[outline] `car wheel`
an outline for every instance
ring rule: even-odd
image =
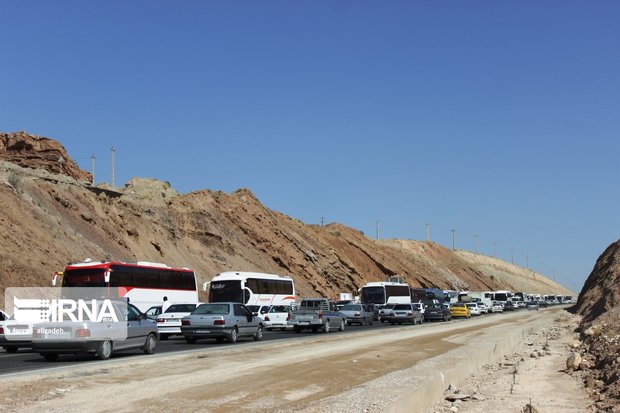
[[[188,336],[185,337],[186,343],[191,344],[195,344],[197,340],[195,337],[186,337]]]
[[[168,340],[169,336],[168,334],[160,334],[160,339],[161,341],[165,341]]]
[[[340,332],[344,331],[345,327],[345,323],[343,319],[340,324],[340,326],[338,330],[338,331],[342,331]]]
[[[145,354],[153,354],[157,345],[157,340],[154,334],[149,334],[146,339],[145,344],[143,350]]]
[[[259,325],[256,332],[253,337],[255,341],[261,341],[263,337],[263,327],[260,325]]]
[[[228,338],[228,341],[231,343],[236,343],[238,338],[238,332],[236,328],[236,327],[232,329]]]
[[[18,351],[19,347],[17,346],[6,346],[4,347],[3,347],[7,353],[16,353]]]
[[[323,324],[322,332],[327,333],[329,333],[330,329],[330,321],[328,320],[327,319],[324,325]]]
[[[59,355],[56,353],[44,353],[46,354],[42,354],[42,355],[46,361],[50,362],[55,361],[57,360]]]
[[[112,353],[112,342],[109,340],[105,340],[101,342],[100,342],[97,348],[97,358],[100,360],[106,360],[110,358]]]

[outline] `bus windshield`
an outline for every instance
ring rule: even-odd
[[[209,302],[239,302],[244,303],[242,291],[241,286],[241,281],[237,280],[226,280],[220,281],[212,282],[210,286],[209,297]]]
[[[384,287],[380,286],[374,287],[363,287],[361,291],[361,299],[362,303],[369,304],[385,304],[386,302],[385,291]]]
[[[87,269],[81,269],[69,270],[64,273],[62,284],[63,287],[106,287],[104,274],[105,270],[102,268],[89,268]]]

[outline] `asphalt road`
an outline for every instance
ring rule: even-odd
[[[23,348],[11,355],[0,348],[0,376],[8,374],[43,369],[87,363],[95,363],[99,362],[90,355],[61,355],[57,362],[47,362],[38,353],[34,353],[27,348]],[[202,340],[194,344],[187,344],[182,336],[174,336],[165,341],[160,341],[157,346],[156,353],[168,353],[200,348],[232,346],[228,343],[217,343],[213,340]],[[313,333],[309,330],[298,333],[291,331],[264,331],[263,341],[291,339],[324,333]],[[373,322],[373,325],[361,326],[355,325],[347,326],[343,332],[334,331],[327,334],[345,334],[357,331],[393,327],[388,323]],[[143,355],[140,351],[128,351],[120,353],[113,354],[112,358],[131,357],[138,357]],[[239,343],[250,339],[244,337],[239,339]]]

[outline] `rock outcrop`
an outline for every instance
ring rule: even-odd
[[[43,169],[56,174],[61,174],[69,176],[79,181],[84,181],[91,182],[92,178],[91,174],[81,169],[68,155],[64,147],[58,142],[51,139],[29,134],[21,131],[14,133],[0,133],[0,158],[9,161],[25,168],[38,169]]]

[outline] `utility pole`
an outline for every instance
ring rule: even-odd
[[[452,251],[456,250],[455,249],[455,234],[456,230],[454,229],[451,230],[452,234]]]
[[[529,269],[529,256],[526,255],[526,268]]]
[[[494,248],[494,258],[498,257],[497,256],[496,251],[497,253],[496,248],[498,243],[497,242],[493,242]]]
[[[510,249],[511,255],[511,263],[514,264],[514,257],[513,250],[512,248]]]
[[[376,220],[376,240],[380,239],[379,238],[379,220]]]
[[[426,223],[426,241],[430,241],[430,223]]]
[[[95,160],[96,158],[94,154],[91,157],[91,164],[92,182],[93,187],[95,184]]]
[[[321,227],[325,226],[324,225],[324,221],[325,217],[321,217]]]
[[[477,235],[475,235],[473,236],[474,240],[474,253],[477,254],[477,240],[479,236]]]
[[[115,188],[115,150],[114,146],[111,147],[112,157],[112,188]]]

